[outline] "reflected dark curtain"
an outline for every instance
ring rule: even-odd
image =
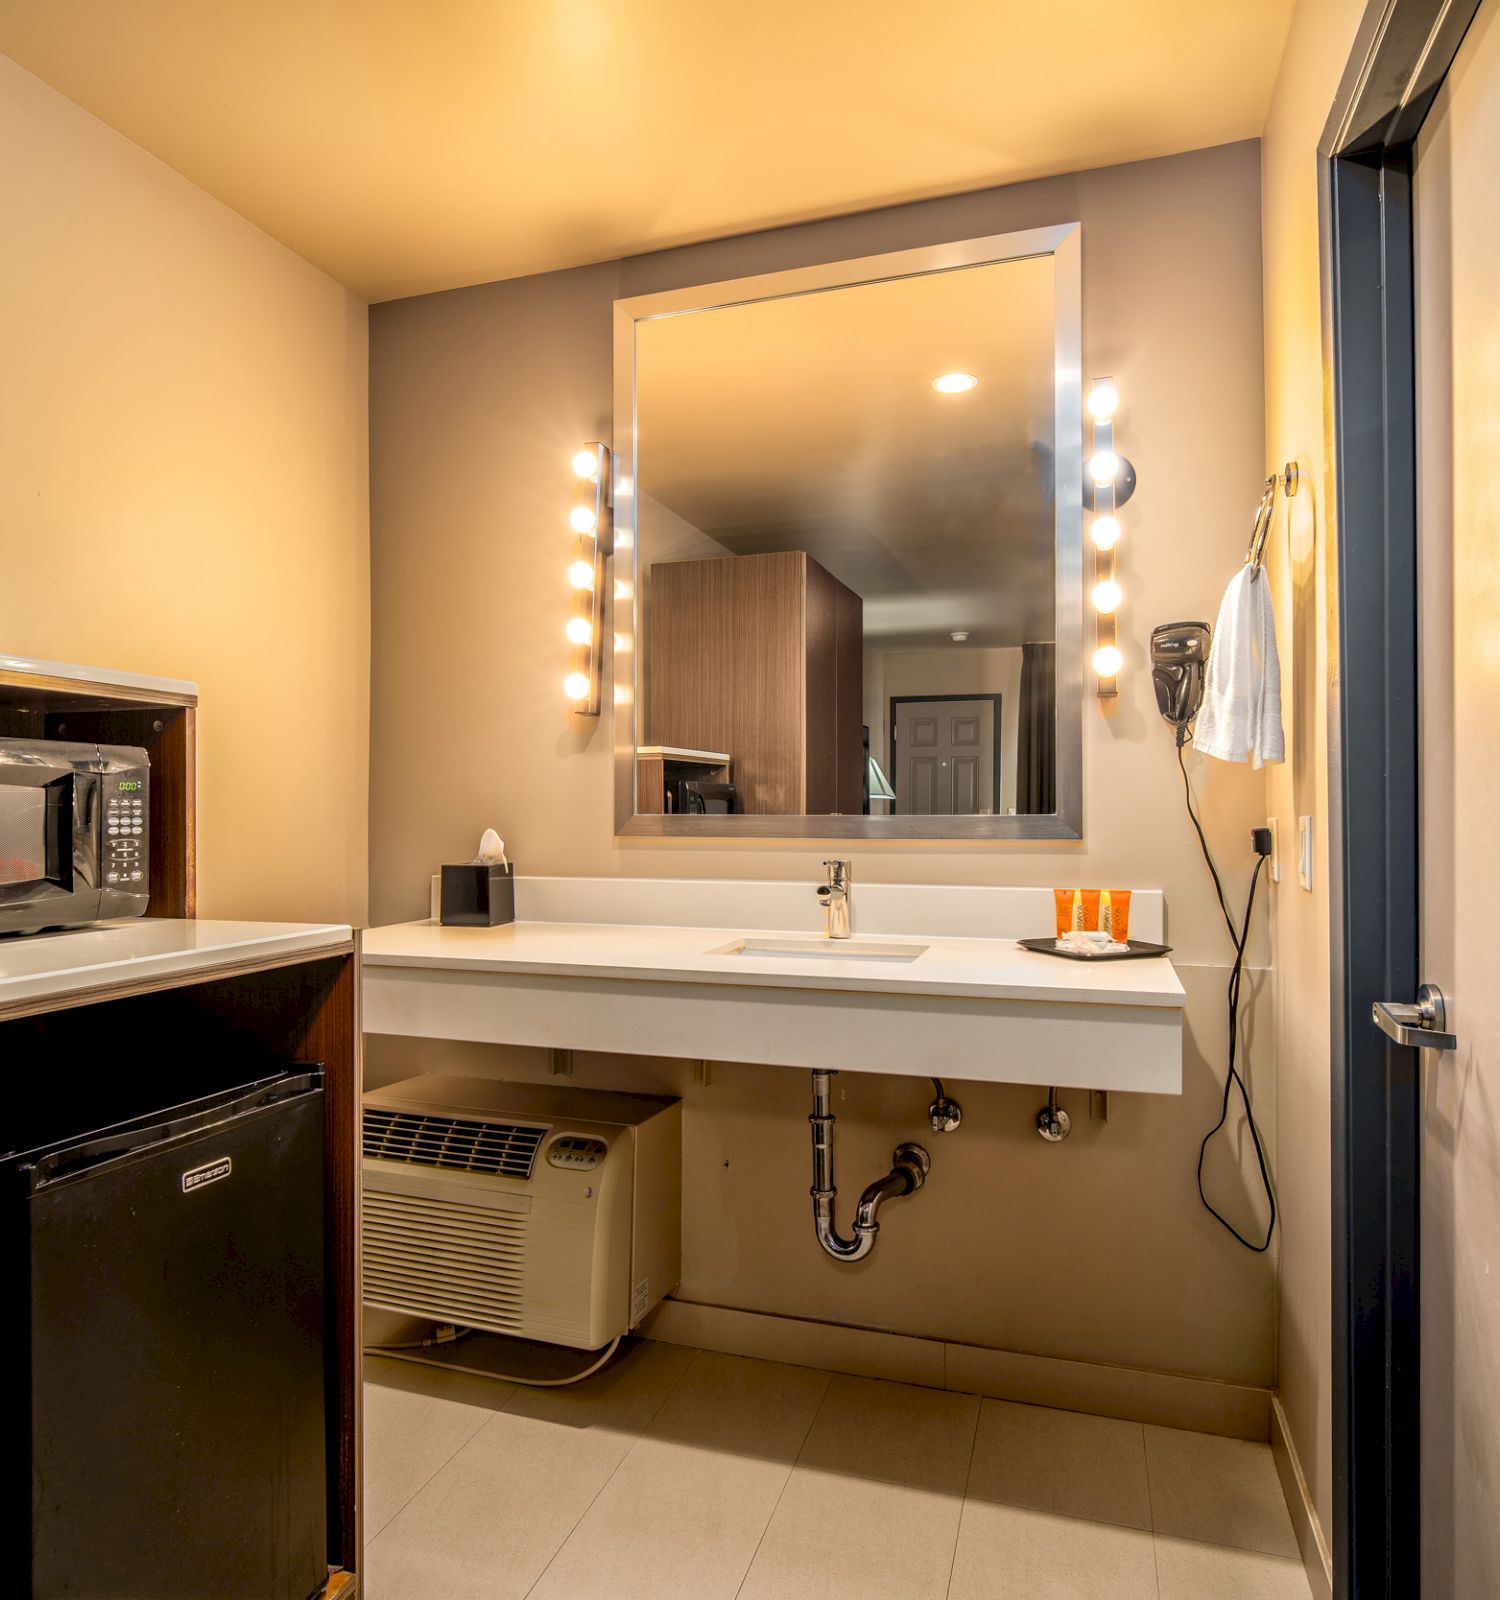
[[[1055,643],[1037,642],[1022,644],[1018,729],[1017,812],[1024,814],[1048,814],[1056,811],[1056,718]]]

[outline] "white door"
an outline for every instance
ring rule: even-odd
[[[1418,345],[1421,975],[1443,991],[1456,1051],[1423,1053],[1424,1120],[1421,1151],[1423,1600],[1469,1600],[1500,1595],[1500,169],[1500,0],[1486,0],[1419,140],[1414,191]]]
[[[988,815],[994,813],[999,779],[995,768],[1000,696],[978,695],[940,699],[936,697],[896,698],[893,702],[893,758],[895,766],[896,815]]]

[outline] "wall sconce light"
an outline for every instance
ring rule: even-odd
[[[585,445],[572,457],[572,468],[583,492],[569,514],[569,524],[576,537],[576,547],[566,575],[576,594],[575,610],[565,626],[565,637],[572,648],[572,668],[563,680],[563,690],[577,715],[599,716],[601,704],[603,619],[606,593],[605,562],[613,549],[611,451],[601,442]]]
[[[1116,551],[1122,530],[1116,513],[1133,495],[1137,477],[1132,463],[1114,448],[1114,419],[1120,397],[1111,378],[1094,379],[1086,403],[1092,426],[1092,443],[1085,467],[1084,505],[1091,514],[1090,537],[1094,550],[1094,582],[1090,597],[1095,612],[1096,646],[1092,661],[1097,680],[1097,693],[1100,698],[1116,697],[1123,656],[1119,647],[1118,612],[1125,596],[1117,577]]]

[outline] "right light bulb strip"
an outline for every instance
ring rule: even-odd
[[[1095,614],[1095,649],[1092,660],[1099,698],[1118,696],[1118,680],[1123,661],[1118,641],[1118,611],[1124,596],[1117,575],[1117,548],[1122,529],[1117,516],[1119,484],[1127,466],[1114,450],[1114,419],[1120,397],[1112,379],[1106,377],[1093,380],[1086,403],[1092,427],[1092,444],[1085,466],[1091,508],[1090,537],[1094,552],[1094,580],[1089,597]]]

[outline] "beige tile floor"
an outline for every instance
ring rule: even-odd
[[[574,1389],[529,1389],[379,1358],[366,1365],[366,1600],[942,1600],[1310,1600],[1268,1446],[651,1343],[636,1343],[609,1369]]]

